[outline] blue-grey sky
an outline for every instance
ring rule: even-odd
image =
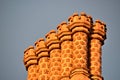
[[[118,0],[0,0],[0,80],[26,80],[27,73],[23,64],[23,55],[24,49],[25,49],[30,45],[34,45],[34,42],[41,37],[44,37],[47,32],[52,29],[56,29],[57,25],[63,21],[67,21],[68,17],[74,13],[74,12],[78,12],[79,13],[83,11],[92,16],[94,20],[99,19],[106,23],[107,27],[107,38],[103,47],[102,64],[102,66],[103,76],[105,80],[119,80],[120,76],[120,64],[119,60],[120,55],[119,51],[120,51],[120,8],[120,1]]]

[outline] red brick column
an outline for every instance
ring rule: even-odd
[[[50,60],[50,80],[59,80],[61,75],[61,71],[60,73],[61,69],[61,53],[60,46],[60,42],[57,37],[56,32],[53,30],[51,30],[46,36],[46,44],[49,48]]]
[[[78,14],[77,15],[76,13],[72,15],[69,19],[69,27],[72,32],[73,44],[73,69],[70,76],[71,76],[71,80],[91,80],[89,79],[88,66],[88,40],[90,32],[91,25],[91,21],[90,17],[88,17],[85,13],[81,13],[81,14],[79,17]]]
[[[38,57],[38,61],[39,75],[38,80],[49,80],[49,57],[48,50],[46,46],[43,38],[41,38],[35,43],[36,49],[36,53]]]
[[[106,29],[105,24],[98,20],[97,19],[92,29],[91,39],[90,44],[90,72],[92,76],[92,78],[91,76],[92,80],[103,80],[101,73],[101,62],[102,50],[102,46],[106,37]]]
[[[69,80],[70,71],[72,70],[73,59],[72,58],[72,47],[73,49],[72,42],[71,34],[70,30],[69,30],[66,22],[63,22],[57,27],[58,31],[58,36],[60,40],[61,44],[61,80]]]
[[[38,72],[37,59],[34,49],[34,47],[32,46],[28,47],[24,52],[24,64],[26,68],[27,72],[28,70],[28,75],[27,80],[38,80]]]

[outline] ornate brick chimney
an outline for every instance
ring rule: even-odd
[[[95,79],[99,80],[103,80],[101,73],[101,64],[102,66],[101,62],[102,50],[101,51],[102,47],[103,43],[104,45],[104,41],[106,38],[106,25],[102,22],[98,20],[96,20],[94,25],[93,25],[91,34],[90,39],[90,71],[91,77],[93,80],[97,80]]]
[[[25,66],[27,71],[28,71],[28,75],[27,80],[37,80],[38,78],[38,71],[37,58],[35,53],[34,48],[35,47],[31,46],[27,48],[24,52],[24,61],[23,59],[24,63]]]
[[[88,40],[90,33],[91,24],[89,19],[87,15],[83,12],[82,12],[80,16],[76,13],[75,13],[68,19],[69,23],[69,28],[72,32],[73,44],[73,64],[74,62],[73,67],[73,69],[70,75],[71,79],[72,80],[78,80],[78,76],[79,78],[79,80],[90,80],[89,77],[88,69],[87,65],[88,59]],[[80,77],[81,76],[83,77]]]
[[[103,80],[102,74],[102,70],[101,68],[102,64],[101,60],[102,52],[102,46],[104,43],[105,38],[106,40],[106,25],[102,22],[100,20],[96,20],[94,24],[92,18],[92,17],[83,12],[81,12],[80,15],[78,13],[74,13],[73,15],[68,18],[68,22],[64,22],[60,23],[57,27],[57,31],[53,30],[49,31],[46,35],[44,40],[44,38],[41,38],[35,42],[35,50],[33,46],[31,46],[24,51],[24,64],[28,73],[28,75],[27,80]]]
[[[68,26],[66,22],[62,22],[62,23],[58,25],[57,30],[58,28],[58,38],[60,39],[61,45],[61,80],[69,80],[70,71],[72,70],[73,59],[72,58],[73,51],[72,48],[73,48],[72,39],[71,32],[68,28]]]
[[[59,80],[61,75],[61,71],[60,73],[61,69],[61,55],[60,44],[60,40],[59,42],[58,38],[56,34],[56,31],[55,30],[51,30],[50,32],[46,34],[46,44],[49,49],[50,59],[50,80]]]
[[[36,53],[38,57],[38,63],[39,73],[38,80],[48,80],[49,78],[49,57],[48,50],[46,46],[43,38],[40,38],[39,40],[35,42],[36,49]]]

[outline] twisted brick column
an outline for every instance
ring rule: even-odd
[[[90,80],[88,76],[89,76],[88,71],[87,64],[88,60],[87,62],[88,58],[88,41],[89,31],[91,26],[91,22],[89,18],[85,13],[81,13],[81,16],[78,16],[78,14],[75,14],[69,18],[69,27],[72,32],[73,36],[72,35],[73,41],[73,67],[74,69],[72,71],[70,77],[71,75],[71,80]]]
[[[102,53],[101,48],[104,42],[104,40],[106,37],[106,31],[105,24],[101,22],[98,20],[94,23],[96,24],[94,25],[92,30],[93,30],[91,35],[90,50],[90,62],[91,66],[90,64],[90,70],[92,77],[91,76],[92,80],[103,80],[101,73],[101,57]]]
[[[60,73],[61,69],[61,60],[60,56],[61,58],[60,44],[60,43],[56,35],[56,32],[53,30],[51,30],[46,36],[46,44],[49,48],[50,56],[50,80],[59,80],[60,78],[60,77],[61,71]]]
[[[27,72],[28,70],[28,75],[27,80],[38,80],[38,69],[37,62],[37,58],[35,54],[34,48],[35,47],[31,46],[25,50],[24,53],[24,64],[26,67]]]
[[[38,56],[38,63],[39,71],[39,75],[38,80],[49,80],[49,60],[48,49],[47,49],[43,38],[41,38],[35,43],[36,49],[36,53]]]
[[[58,36],[61,42],[61,80],[69,80],[70,71],[72,70],[72,66],[73,62],[72,57],[72,47],[73,49],[72,44],[72,39],[71,41],[72,37],[71,39],[71,33],[67,27],[67,23],[65,22],[62,23],[57,27],[58,31]]]

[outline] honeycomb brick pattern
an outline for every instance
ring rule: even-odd
[[[39,75],[38,80],[48,80],[49,78],[49,59],[48,50],[46,46],[43,38],[40,38],[39,40],[35,42],[36,49],[36,53],[38,57],[38,63],[39,71]]]
[[[92,17],[88,15],[87,15],[83,12],[78,15],[78,13],[74,13],[73,15],[68,18],[68,22],[64,22],[60,23],[57,27],[57,31],[53,30],[49,31],[46,35],[44,41],[44,38],[41,38],[35,42],[35,48],[32,46],[28,47],[24,52],[24,57],[23,61],[25,66],[28,73],[27,78],[27,80],[101,80],[105,79],[102,76],[102,67],[101,69],[102,61],[102,46],[104,43],[105,38],[106,40],[106,25],[102,22],[99,20],[97,20],[93,23]]]
[[[62,66],[60,67],[62,68],[61,73],[62,73],[61,76],[69,76],[70,74],[71,69],[72,71],[72,62],[73,64],[72,60],[73,62],[72,56],[71,52],[72,54],[72,42],[70,41],[64,41],[63,43],[62,41],[61,48],[62,50],[61,54],[62,52],[61,58],[62,56],[61,62]]]
[[[47,57],[42,58],[44,57],[42,57],[39,61],[38,63],[39,67],[39,76],[38,80],[48,80],[49,78],[49,74],[48,76],[49,72],[49,58]]]
[[[76,32],[78,33],[73,34],[73,60],[74,66],[72,67],[77,68],[82,68],[87,69],[87,42],[88,42],[87,38],[88,38],[86,34],[87,33],[80,32]]]
[[[28,47],[24,52],[24,59],[25,63],[24,63],[26,67],[26,69],[28,72],[27,80],[38,80],[38,70],[37,59],[36,55],[34,51],[34,47],[32,46]]]
[[[93,27],[92,26],[93,30],[91,35],[90,46],[90,66],[91,64],[90,68],[90,72],[92,76],[92,79],[96,79],[101,80],[103,79],[101,75],[102,74],[101,67],[101,62],[102,50],[102,46],[104,43],[104,39],[106,38],[106,34],[105,31],[106,33],[105,24],[104,23],[98,20],[96,20],[96,21]]]
[[[38,74],[35,73],[38,73],[38,66],[36,65],[31,65],[30,67],[29,65],[28,72],[28,79],[26,80],[38,80]]]
[[[61,42],[61,80],[69,80],[70,71],[72,70],[72,65],[73,61],[72,56],[73,58],[72,53],[73,50],[72,49],[73,47],[71,35],[71,31],[69,30],[67,26],[68,26],[66,22],[62,22],[62,23],[58,25],[57,30],[58,28],[58,36]]]
[[[46,41],[48,48],[49,46],[50,56],[50,80],[59,80],[60,79],[61,71],[61,56],[60,43],[56,34],[56,31],[52,30],[50,32],[46,34]]]
[[[60,79],[60,75],[61,71],[60,73],[61,68],[61,64],[60,61],[61,63],[60,54],[60,50],[59,49],[55,49],[51,51],[50,54],[51,58],[50,56],[50,77],[51,75],[50,80],[59,80]]]
[[[88,60],[88,39],[89,39],[88,35],[90,34],[91,22],[91,18],[86,15],[85,13],[81,13],[80,16],[76,13],[75,14],[74,13],[72,17],[71,15],[69,19],[68,19],[70,23],[69,22],[69,27],[72,32],[73,44],[73,64],[74,62],[73,67],[74,69],[72,71],[71,76],[72,74],[71,80],[77,80],[74,78],[76,74],[78,75],[85,74],[86,77],[84,77],[88,80],[89,80],[88,75],[89,77],[87,64]]]
[[[97,75],[101,75],[101,65],[100,67],[101,63],[101,42],[99,40],[95,39],[91,40],[91,49],[90,47],[91,53],[91,59],[90,57],[91,61],[91,67],[90,65],[91,70],[91,74]]]

